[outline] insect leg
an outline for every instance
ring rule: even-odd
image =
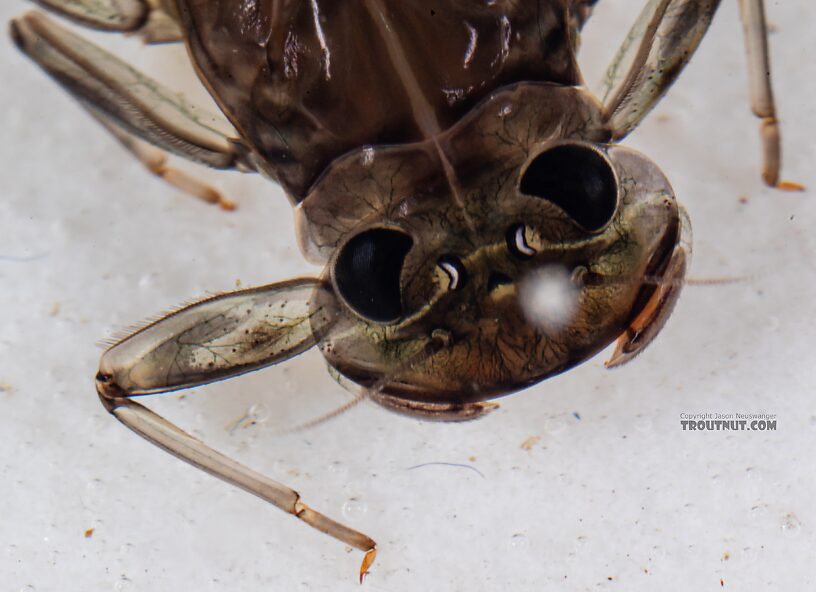
[[[167,164],[168,157],[167,153],[140,139],[115,123],[108,117],[90,104],[82,103],[90,115],[91,115],[117,139],[121,145],[146,167],[149,172],[155,175],[167,183],[183,192],[207,203],[217,205],[224,210],[231,211],[236,208],[235,203],[223,196],[218,190],[207,184],[200,181],[193,176]]]
[[[140,35],[145,43],[155,43],[178,42],[184,39],[176,17],[174,7],[165,0],[32,0],[37,4],[50,11],[85,27],[107,32],[114,32]]]
[[[673,250],[663,266],[657,272],[659,281],[652,294],[627,324],[626,330],[617,338],[615,351],[604,365],[608,368],[613,368],[625,364],[641,353],[655,338],[668,320],[679,297],[686,271],[691,261],[692,248],[691,223],[685,210],[680,206],[680,225],[678,238]]]
[[[234,132],[222,116],[209,114],[136,70],[106,51],[59,26],[40,13],[33,12],[11,22],[12,38],[22,50],[100,120],[132,151],[140,155],[139,150],[133,149],[129,137],[137,138],[161,150],[175,154],[195,162],[219,169],[250,168],[240,157],[242,147],[239,140],[231,138]],[[179,182],[174,184],[186,187],[189,183]],[[177,176],[164,174],[173,181]],[[189,187],[200,194],[199,187]],[[155,157],[147,162],[159,162]],[[158,172],[164,170],[160,164]]]
[[[619,140],[635,129],[666,92],[692,56],[709,26],[720,0],[649,0],[608,68],[601,93],[606,119],[611,129],[614,140]]]
[[[766,21],[763,0],[739,0],[746,47],[752,111],[761,120],[760,127],[763,155],[763,179],[767,185],[789,190],[798,190],[802,188],[797,184],[779,180],[781,161],[781,147],[779,125],[777,120],[771,80]]]
[[[363,578],[376,557],[376,544],[374,540],[362,533],[354,530],[314,510],[304,503],[296,491],[245,466],[216,451],[142,405],[126,398],[116,396],[100,389],[100,397],[107,410],[127,427],[147,440],[191,465],[246,491],[272,504],[318,530],[342,542],[365,552],[359,577]]]
[[[267,501],[311,526],[365,553],[360,575],[364,575],[376,556],[376,544],[372,539],[329,518],[308,507],[294,490],[252,470],[221,454],[132,399],[135,396],[162,393],[212,382],[282,362],[312,347],[320,336],[332,325],[332,317],[318,302],[332,295],[320,280],[305,278],[216,296],[187,306],[158,320],[118,342],[103,355],[96,379],[97,391],[105,408],[132,431],[182,460]]]

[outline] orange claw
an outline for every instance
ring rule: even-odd
[[[776,184],[776,188],[783,191],[796,192],[806,191],[806,186],[800,183],[795,182],[791,181],[784,181],[780,181]]]
[[[237,205],[233,202],[225,198],[221,197],[217,203],[222,210],[229,211],[233,211],[237,209]]]
[[[375,547],[366,552],[361,565],[360,572],[360,581],[361,585],[364,582],[365,578],[368,573],[369,569],[375,560],[377,555],[377,551]]]

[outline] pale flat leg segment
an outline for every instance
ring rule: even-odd
[[[142,27],[148,20],[151,8],[146,0],[32,0],[38,5],[78,24],[101,31],[118,32],[122,33],[135,31]]]
[[[267,501],[309,525],[365,553],[360,573],[362,579],[376,557],[376,544],[370,537],[347,527],[309,508],[295,491],[224,456],[135,401],[130,397],[172,391],[220,380],[282,362],[312,347],[333,323],[332,315],[317,303],[331,297],[331,292],[319,279],[305,278],[216,296],[187,306],[143,328],[117,343],[103,355],[96,379],[97,392],[107,410],[134,432],[184,461]]]
[[[162,154],[149,148],[153,146],[159,151],[172,153],[197,163],[219,169],[248,168],[240,159],[241,141],[232,138],[234,131],[221,116],[209,114],[131,67],[111,54],[65,29],[39,13],[33,12],[11,22],[11,34],[18,47],[58,82],[112,132],[120,142],[154,172],[176,186],[189,191],[200,198],[216,203],[227,209],[234,207],[231,202],[224,200],[213,190],[166,166]]]
[[[634,129],[662,97],[688,62],[706,32],[721,0],[649,0],[608,69],[601,92],[605,113],[615,140],[620,140]],[[761,135],[763,150],[763,180],[770,186],[791,190],[802,189],[798,184],[779,181],[781,157],[779,126],[776,117],[771,84],[766,25],[763,0],[739,0],[748,57],[752,110],[761,120]]]
[[[37,4],[50,11],[85,27],[106,32],[113,32],[139,35],[145,43],[162,43],[183,41],[183,37],[174,8],[167,0],[32,0]]]
[[[601,92],[605,114],[615,140],[620,140],[637,127],[642,120],[662,97],[676,79],[693,54],[706,32],[721,0],[649,0],[608,69]]]
[[[213,168],[225,169],[234,168],[236,159],[235,141],[229,139],[233,129],[220,116],[209,114],[147,77],[106,51],[59,26],[40,13],[33,12],[11,22],[12,37],[20,48],[25,53],[75,97],[106,115],[114,123],[159,148]]]

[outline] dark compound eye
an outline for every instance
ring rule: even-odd
[[[587,146],[568,144],[552,148],[537,156],[523,173],[520,185],[520,191],[525,194],[546,199],[557,205],[581,226],[590,231],[599,230],[607,224],[615,212],[617,201],[617,187],[614,174],[608,161],[598,152]]]
[[[336,262],[334,270],[335,280],[339,291],[350,307],[363,317],[378,322],[388,322],[398,320],[402,314],[402,307],[400,293],[400,277],[405,258],[413,243],[409,236],[397,230],[379,228],[362,232],[350,240],[343,248]]]

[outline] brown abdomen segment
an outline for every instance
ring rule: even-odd
[[[302,199],[316,178],[336,156],[363,145],[404,143],[420,140],[436,129],[446,129],[492,90],[517,81],[545,81],[567,85],[577,84],[579,77],[572,48],[568,0],[497,0],[491,4],[469,0],[177,0],[192,54],[201,75],[218,103],[256,153],[265,172],[279,181],[296,201]]]

